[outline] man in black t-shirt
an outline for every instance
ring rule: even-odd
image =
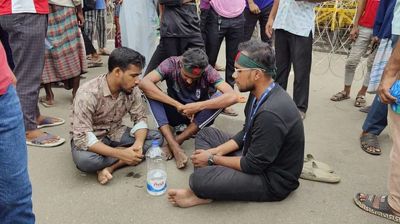
[[[215,128],[205,128],[197,134],[195,142],[196,149],[191,159],[196,168],[189,181],[190,189],[172,189],[168,191],[169,200],[174,206],[187,207],[209,203],[214,200],[267,201],[279,201],[285,198],[299,186],[298,179],[302,171],[304,152],[304,130],[302,120],[295,104],[285,91],[273,80],[276,72],[274,51],[268,44],[260,41],[249,41],[241,45],[240,52],[236,58],[235,63],[236,70],[234,76],[237,86],[241,92],[250,91],[250,96],[245,109],[246,120],[243,130],[233,136],[227,134]]]
[[[166,59],[172,56],[177,56],[181,55],[190,48],[204,48],[204,44],[200,30],[200,20],[197,11],[195,0],[160,0],[159,3],[161,7],[160,13],[161,17],[160,26],[160,42],[150,61],[145,73],[146,75],[158,67],[159,64]]]

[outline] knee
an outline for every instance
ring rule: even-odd
[[[195,143],[199,141],[203,141],[207,139],[211,134],[212,136],[213,129],[215,128],[211,127],[206,127],[202,129],[196,134],[195,141]]]

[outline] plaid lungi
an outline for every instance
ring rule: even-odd
[[[50,14],[48,16],[48,21],[47,38],[48,44],[45,54],[45,65],[42,76],[42,83],[48,83],[66,80],[80,75],[87,70],[86,56],[83,38],[80,32],[78,25],[75,8],[71,7],[67,7],[50,4],[49,6],[50,10]]]

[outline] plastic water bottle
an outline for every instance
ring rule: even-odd
[[[158,141],[152,141],[152,147],[148,150],[146,154],[147,172],[147,191],[150,195],[157,196],[161,195],[165,193],[167,188],[167,177],[166,166],[165,162],[163,158],[163,152],[159,146]]]

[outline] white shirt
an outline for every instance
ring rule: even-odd
[[[314,33],[315,21],[315,15],[314,8],[318,3],[312,3],[304,1],[286,0],[280,0],[278,9],[276,17],[273,25],[273,29],[282,29],[293,34],[306,37],[310,36],[310,32]]]

